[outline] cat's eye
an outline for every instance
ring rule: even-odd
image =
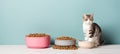
[[[86,22],[88,19],[85,19]]]
[[[94,19],[90,18],[91,21],[94,21],[92,20]]]

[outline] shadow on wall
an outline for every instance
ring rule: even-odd
[[[105,29],[107,28],[103,29],[102,30],[102,37],[105,42],[105,44],[113,44],[114,38],[111,36],[115,36],[111,33],[113,32],[109,29]]]

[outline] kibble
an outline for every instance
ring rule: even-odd
[[[70,46],[63,46],[53,45],[53,49],[65,50],[77,50],[78,49],[77,46],[74,45]]]
[[[60,37],[56,38],[58,40],[76,40],[74,38],[65,36]]]
[[[40,33],[32,33],[28,35],[25,36],[30,37],[39,37],[50,36],[48,34],[42,33],[38,34]]]

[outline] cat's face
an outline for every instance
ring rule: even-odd
[[[84,14],[83,17],[83,22],[87,24],[92,24],[93,22],[93,14]]]

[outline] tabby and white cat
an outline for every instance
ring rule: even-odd
[[[99,45],[103,44],[104,41],[102,39],[102,31],[99,25],[98,24],[93,22],[94,18],[93,20],[93,14],[84,14],[83,17],[83,30],[86,42],[87,41],[93,42],[95,47],[99,46]]]

